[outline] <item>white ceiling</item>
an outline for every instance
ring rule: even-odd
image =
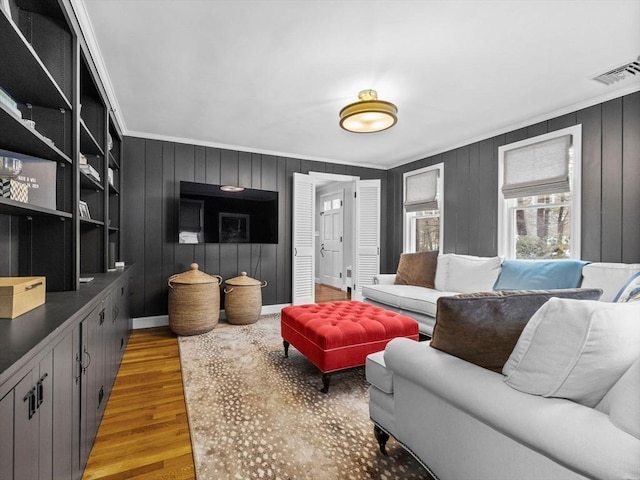
[[[125,134],[234,149],[381,168],[389,168],[640,89],[640,75],[608,87],[591,79],[640,55],[640,0],[433,1],[198,0],[72,0],[100,70],[106,71],[105,83]],[[359,90],[375,88],[380,98],[397,104],[399,123],[390,130],[372,134],[347,133],[338,127],[338,113],[345,104],[356,101]]]

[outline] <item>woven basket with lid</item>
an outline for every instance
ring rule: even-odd
[[[226,286],[224,290],[225,296],[225,311],[227,320],[230,324],[243,325],[255,323],[258,319],[260,315],[262,307],[262,300],[261,289],[267,285],[266,281],[262,282],[247,276],[247,272],[241,272],[240,276],[225,280]]]
[[[210,275],[198,270],[198,263],[192,263],[189,271],[173,275],[168,279],[169,291],[168,303],[169,311],[169,324],[172,331],[178,335],[193,335],[205,333],[213,329],[218,324],[220,309],[220,291],[219,286],[222,282],[222,278],[217,275]]]

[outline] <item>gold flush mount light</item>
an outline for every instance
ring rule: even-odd
[[[385,130],[396,124],[397,120],[397,108],[393,103],[377,99],[377,92],[374,90],[364,90],[359,93],[359,101],[345,106],[340,112],[340,126],[347,131],[358,133],[370,133]]]

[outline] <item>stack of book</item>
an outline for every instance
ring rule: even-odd
[[[18,107],[17,103],[5,90],[0,87],[0,102],[11,110],[17,117],[22,118],[22,114]]]
[[[84,154],[80,153],[79,158],[79,166],[80,170],[88,176],[91,177],[99,183],[100,183],[101,179],[99,172],[91,165],[87,162],[87,158]]]

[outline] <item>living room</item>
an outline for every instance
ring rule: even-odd
[[[136,329],[168,325],[168,278],[197,263],[201,271],[228,280],[243,272],[265,284],[261,291],[264,314],[273,315],[294,302],[296,285],[303,285],[296,268],[296,174],[354,182],[343,190],[352,193],[359,181],[379,181],[378,237],[375,273],[395,273],[402,253],[417,251],[408,239],[405,185],[412,172],[439,169],[437,251],[462,255],[511,258],[503,244],[501,148],[579,127],[580,148],[579,201],[571,203],[572,217],[580,219],[567,257],[587,262],[640,264],[640,78],[636,73],[640,35],[633,21],[640,13],[639,1],[531,2],[226,2],[161,2],[150,11],[149,1],[63,0],[61,11],[70,12],[83,33],[82,50],[89,71],[96,75],[96,90],[110,108],[103,125],[120,144],[118,192],[104,200],[104,232],[96,234],[84,219],[78,243],[95,242],[102,253],[95,260],[84,246],[77,248],[79,267],[69,278],[107,270],[115,259],[133,267],[131,314]],[[278,192],[277,241],[253,242],[181,244],[178,240],[181,181]],[[339,110],[358,100],[358,91],[375,88],[380,99],[397,105],[397,124],[382,132],[363,134],[340,129]],[[24,242],[16,221],[16,207],[11,200],[0,212],[0,243],[7,253],[0,262],[2,276],[22,275]],[[340,264],[338,291],[356,296],[369,279],[346,261]],[[328,395],[340,393],[349,383],[364,384],[363,369],[336,377]],[[610,84],[593,79],[628,64]],[[371,469],[363,478],[402,478],[395,470],[391,477]],[[30,2],[5,0],[9,8],[28,10]],[[117,195],[121,217],[111,219],[109,207]],[[82,112],[91,112],[92,103],[82,101]],[[110,258],[110,243],[116,244],[117,258]],[[93,199],[88,192],[85,199],[94,215]],[[71,243],[63,232],[56,244]],[[313,260],[319,263],[319,244]],[[317,204],[314,219],[320,221]]]

